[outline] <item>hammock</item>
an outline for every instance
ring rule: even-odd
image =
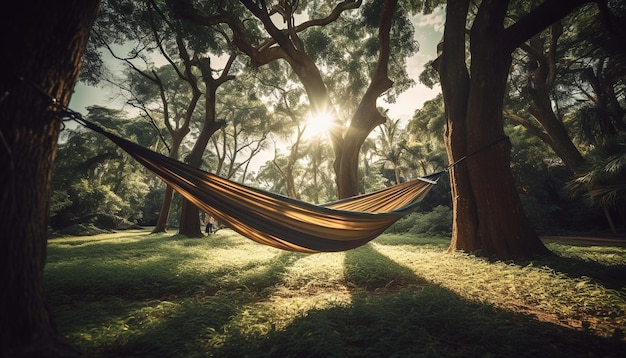
[[[403,183],[374,192],[321,205],[314,205],[277,194],[239,184],[190,166],[117,136],[83,119],[83,125],[104,135],[200,209],[208,213],[238,233],[256,242],[284,250],[310,253],[344,251],[364,245],[381,234],[398,219],[411,212],[437,182],[441,173]]]

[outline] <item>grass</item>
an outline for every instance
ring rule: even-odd
[[[343,253],[303,254],[286,252],[259,245],[225,229],[205,239],[187,239],[171,234],[150,234],[142,229],[87,237],[63,237],[50,240],[45,274],[48,298],[61,331],[89,357],[529,357],[617,357],[624,353],[626,321],[626,248],[615,243],[588,243],[550,242],[546,245],[558,256],[530,262],[495,262],[465,254],[445,254],[448,239],[420,239],[405,235],[383,235],[369,245]]]

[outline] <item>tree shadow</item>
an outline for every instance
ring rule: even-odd
[[[565,256],[556,250],[552,250],[552,255],[531,260],[519,260],[515,261],[516,264],[524,266],[529,264],[540,267],[544,266],[550,268],[571,278],[579,278],[588,277],[609,289],[623,290],[626,286],[626,263],[604,263],[591,259],[587,259],[576,257]],[[624,249],[611,246],[606,246],[602,248],[602,255],[607,256],[624,255]],[[582,247],[586,247],[589,245],[581,244],[568,243],[569,246]]]
[[[356,291],[379,292],[393,291],[403,287],[427,284],[425,280],[419,277],[409,268],[401,265],[375,250],[370,244],[346,252],[344,260],[344,276],[346,281],[346,285]]]
[[[253,303],[257,299],[254,295],[237,291],[220,291],[214,295],[203,297],[189,297],[177,302],[178,308],[172,311],[165,313],[163,317],[159,317],[158,323],[152,324],[146,319],[139,316],[132,310],[125,312],[119,312],[120,316],[127,317],[128,330],[133,334],[123,333],[101,346],[95,347],[87,346],[82,353],[88,357],[178,357],[201,356],[197,353],[203,351],[216,330],[229,323],[233,316],[237,315],[245,305]]]
[[[246,336],[235,333],[218,349],[210,354],[222,357],[457,357],[619,357],[626,347],[623,341],[606,339],[552,324],[540,322],[528,316],[469,301],[440,286],[431,284],[423,287],[415,286],[380,295],[372,295],[370,291],[357,291],[351,304],[337,304],[333,307],[311,310],[307,314],[297,318],[284,329],[276,329],[263,336]],[[360,287],[369,290],[373,287],[368,283]]]
[[[240,315],[247,305],[253,304],[272,294],[282,279],[285,271],[305,254],[284,251],[257,265],[251,263],[241,270],[250,273],[242,275],[241,279],[229,285],[219,284],[206,284],[212,279],[200,276],[196,277],[178,277],[174,274],[169,278],[162,276],[157,278],[147,287],[113,287],[107,292],[102,292],[95,298],[86,298],[84,292],[65,292],[66,298],[52,303],[59,326],[64,333],[81,341],[76,343],[85,350],[84,355],[92,357],[172,357],[172,352],[178,352],[175,356],[186,357],[205,350],[214,333],[230,322],[235,315]],[[108,341],[104,346],[90,347],[88,341],[91,333],[84,331],[88,328],[97,331],[115,330],[116,325],[124,326],[117,337]],[[154,313],[153,308],[163,304],[175,307]],[[150,263],[154,268],[169,264],[162,261]],[[79,311],[92,313],[79,317],[71,314]],[[152,269],[149,267],[139,270],[145,273]],[[126,335],[124,331],[134,331]]]

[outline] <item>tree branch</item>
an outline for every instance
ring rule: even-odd
[[[534,36],[555,22],[563,18],[579,7],[595,0],[570,0],[566,1],[558,0],[546,0],[525,16],[505,30],[505,39],[503,43],[508,48],[504,49],[509,53]]]
[[[546,133],[535,126],[529,121],[513,113],[507,111],[503,111],[503,116],[512,120],[520,124],[533,134],[538,137],[544,142],[550,144],[551,140],[547,133]]]

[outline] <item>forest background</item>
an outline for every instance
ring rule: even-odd
[[[512,143],[511,165],[526,214],[539,234],[596,233],[619,233],[624,231],[624,131],[624,49],[600,24],[598,11],[591,4],[580,9],[515,52],[505,104],[505,130]],[[204,44],[188,43],[187,55],[205,50],[212,73],[221,86],[216,87],[215,130],[201,154],[200,167],[229,179],[310,202],[321,203],[337,199],[332,150],[322,118],[314,117],[301,85],[283,62],[254,68],[244,58],[232,52],[225,34],[214,28]],[[129,19],[140,10],[127,2],[119,6],[103,6],[108,15],[102,16],[90,39],[91,56],[86,56],[82,84],[78,85],[69,107],[85,114],[86,118],[155,150],[172,156],[171,146],[179,141],[180,148],[173,156],[188,162],[198,141],[206,118],[203,106],[189,107],[194,100],[193,88],[176,71],[184,72],[184,51],[176,47],[177,33],[173,30],[156,31],[147,17],[137,16],[113,29],[111,19]],[[397,56],[397,87],[387,92],[376,104],[387,119],[368,136],[359,155],[359,192],[367,192],[445,169],[448,164],[444,141],[445,113],[437,77],[431,66],[436,57],[445,19],[443,7],[434,7],[423,14],[406,14],[405,35],[394,41],[404,41]],[[50,222],[54,231],[85,234],[85,230],[111,229],[133,225],[156,226],[168,197],[163,183],[124,155],[105,138],[68,123],[62,135],[54,172]],[[307,48],[322,65],[323,76],[348,86],[350,92],[335,84],[334,100],[345,108],[337,111],[348,113],[365,87],[366,68],[372,64],[372,48],[349,47],[352,36],[372,37],[374,29],[352,27],[367,10],[353,10],[344,19],[302,38]],[[392,231],[447,235],[453,227],[450,188],[445,177],[414,214],[396,224]],[[576,171],[554,149],[554,137],[542,127],[538,90],[541,86],[550,113],[580,156]],[[175,194],[165,227],[178,227],[181,222],[182,200]],[[345,46],[367,65],[338,56]],[[330,39],[339,27],[354,33]],[[294,19],[301,22],[309,18],[300,12]],[[283,22],[275,13],[275,23]],[[168,129],[168,123],[181,133]],[[205,93],[207,84],[198,87]]]

